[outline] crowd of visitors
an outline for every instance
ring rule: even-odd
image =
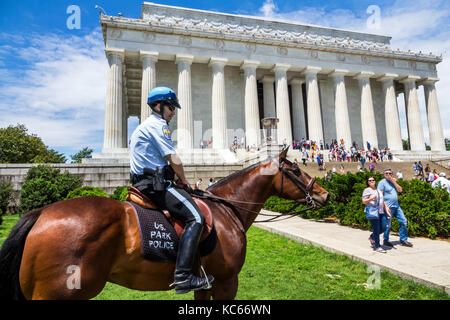
[[[418,161],[413,164],[412,169],[414,172],[414,178],[416,178],[429,183],[435,188],[439,186],[446,188],[450,194],[450,182],[447,178],[445,172],[438,173],[436,169],[431,170],[430,165],[427,163],[424,169],[422,162]]]

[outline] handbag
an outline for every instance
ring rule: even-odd
[[[378,219],[379,217],[379,211],[380,197],[378,189],[377,192],[378,195],[377,200],[377,204],[375,207],[373,206],[366,205],[365,211],[367,220],[368,219]]]

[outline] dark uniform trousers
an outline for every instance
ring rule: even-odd
[[[202,225],[203,227],[205,219],[203,214],[188,192],[183,189],[176,186],[172,186],[162,191],[154,191],[151,180],[145,179],[134,185],[138,189],[147,196],[161,209],[168,210],[174,218],[181,221],[187,225],[194,222]]]

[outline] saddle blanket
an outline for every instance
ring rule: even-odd
[[[177,254],[179,243],[179,238],[173,224],[169,220],[162,211],[155,209],[151,209],[145,208],[131,201],[126,201],[134,207],[139,227],[141,239],[142,257],[147,260],[159,262],[176,262]],[[217,236],[214,226],[211,232],[204,240],[200,242],[198,250],[202,257],[211,253],[215,248],[217,241]]]

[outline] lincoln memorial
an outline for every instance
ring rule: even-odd
[[[262,118],[277,117],[277,140],[289,143],[302,138],[329,143],[333,139],[344,139],[347,148],[354,142],[365,149],[368,141],[375,148],[389,147],[393,152],[403,152],[397,97],[401,93],[405,100],[407,127],[411,153],[425,153],[425,142],[422,118],[426,117],[428,122],[431,153],[442,155],[445,151],[443,128],[435,86],[438,79],[436,65],[442,61],[442,57],[431,54],[394,50],[390,46],[391,37],[302,24],[293,22],[168,6],[144,2],[140,19],[100,15],[100,20],[108,63],[104,137],[103,151],[93,157],[99,158],[118,157],[128,155],[128,117],[138,117],[140,122],[146,119],[151,111],[146,102],[148,93],[154,86],[167,86],[175,90],[182,106],[170,124],[178,150],[201,152],[200,141],[212,139],[212,150],[226,150],[233,142],[234,136],[244,137],[246,146],[256,146],[262,143]],[[424,90],[426,114],[420,114],[418,90]]]

